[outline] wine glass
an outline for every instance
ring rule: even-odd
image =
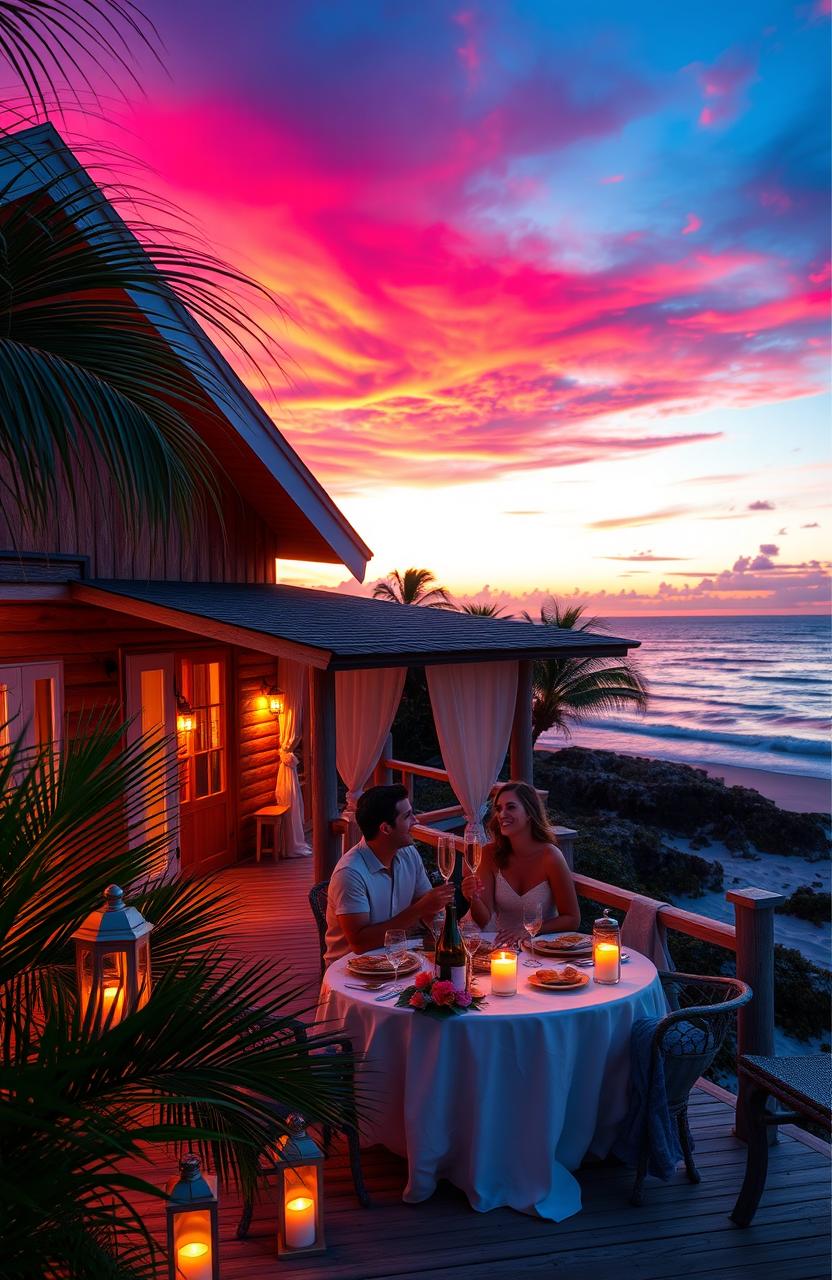
[[[438,942],[442,932],[444,923],[445,915],[444,909],[438,911],[431,917],[425,921],[426,926],[433,937],[433,942],[434,962]]]
[[[469,979],[469,985],[474,976],[473,965],[473,960],[479,949],[482,938],[481,931],[475,920],[469,917],[460,926],[461,937],[468,957]]]
[[[456,860],[456,851],[454,838],[450,836],[439,836],[437,851],[437,860],[440,871],[447,885],[454,872]]]
[[[540,961],[536,959],[535,946],[535,937],[540,932],[542,925],[542,905],[538,902],[523,904],[523,921],[524,927],[530,938],[532,949],[532,958],[524,960],[524,967],[540,968]]]
[[[482,843],[477,839],[467,835],[464,840],[463,853],[464,864],[468,872],[473,876],[477,873],[482,857]]]
[[[400,966],[405,959],[407,950],[407,938],[406,931],[402,929],[389,929],[385,931],[384,944],[387,957],[394,970],[394,983],[393,990],[399,990],[398,979],[398,971]]]

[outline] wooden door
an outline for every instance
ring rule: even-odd
[[[180,656],[178,685],[180,702],[177,724],[179,771],[180,833],[181,863],[183,871],[210,870],[234,861],[236,850],[235,824],[230,788],[232,773],[229,757],[228,676],[228,652],[224,650],[206,650]]]
[[[179,822],[174,658],[172,653],[160,654],[127,654],[124,659],[126,703],[129,720],[128,741],[132,743],[140,738],[163,743],[159,760],[151,765],[149,778],[141,784],[132,798],[130,840],[133,847],[146,841],[153,841],[158,847],[151,871],[158,880],[174,878],[179,868],[178,830]]]

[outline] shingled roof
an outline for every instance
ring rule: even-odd
[[[279,585],[96,580],[71,584],[73,598],[105,608],[143,617],[171,627],[280,656],[295,658],[320,668],[339,669],[572,656],[621,657],[640,642],[629,639],[388,602],[332,592]]]

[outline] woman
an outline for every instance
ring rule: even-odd
[[[525,936],[524,907],[540,902],[542,913],[542,933],[576,930],[580,923],[580,912],[570,870],[559,848],[536,791],[526,783],[509,781],[496,792],[489,827],[494,840],[484,848],[479,875],[465,875],[461,889],[470,903],[471,916],[483,928],[496,928],[496,945],[512,945]]]

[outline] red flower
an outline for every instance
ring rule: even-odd
[[[423,1009],[428,1002],[425,994],[421,991],[417,991],[409,998],[409,1005],[418,1009]]]
[[[457,1006],[464,1008],[469,1007],[472,1003],[473,997],[469,991],[460,990],[456,989],[455,992],[455,1002]]]
[[[439,1006],[450,1006],[454,1004],[457,992],[451,981],[436,980],[431,989],[431,995],[434,1002]]]
[[[429,987],[433,979],[431,974],[423,971],[417,975],[414,981],[414,986],[420,991],[424,990]]]

